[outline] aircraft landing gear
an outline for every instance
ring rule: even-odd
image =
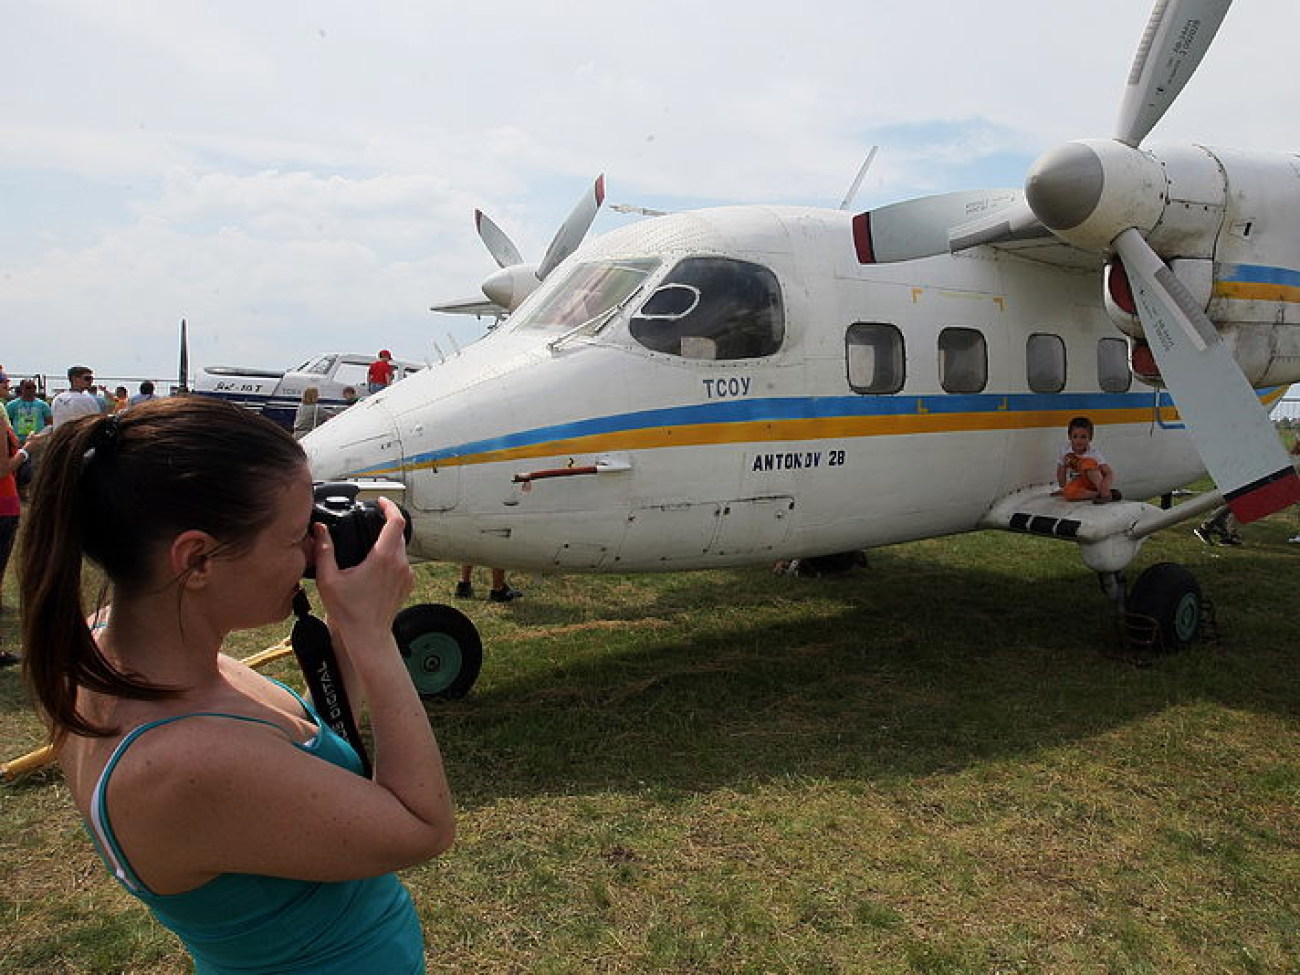
[[[1144,570],[1121,603],[1123,610],[1119,617],[1121,636],[1128,651],[1142,657],[1180,651],[1207,634],[1218,635],[1212,604],[1203,595],[1195,576],[1183,565],[1163,561]]]
[[[482,660],[482,643],[476,628],[470,619],[452,607],[439,604],[417,604],[404,609],[397,614],[393,626],[394,635],[413,682],[421,697],[426,700],[450,700],[462,698],[471,688],[479,676]]]

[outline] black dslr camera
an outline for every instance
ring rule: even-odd
[[[360,564],[374,546],[385,523],[385,515],[378,501],[358,501],[359,484],[345,482],[325,482],[314,485],[314,504],[310,522],[325,524],[329,530],[338,566],[344,569]],[[405,520],[405,539],[409,543],[412,533],[411,519],[406,510],[398,505]],[[306,574],[309,578],[315,574],[310,566]]]

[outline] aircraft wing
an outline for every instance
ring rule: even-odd
[[[1077,541],[1095,541],[1110,535],[1128,532],[1148,509],[1159,513],[1160,508],[1141,502],[1120,501],[1103,504],[1072,501],[1053,496],[1054,485],[1044,484],[1018,491],[1001,499],[992,506],[982,520],[981,527],[1000,529]]]
[[[430,307],[432,311],[443,313],[482,316],[489,315],[499,317],[506,315],[506,309],[492,301],[481,297],[445,302]]]
[[[1118,572],[1128,565],[1147,537],[1159,530],[1203,515],[1224,502],[1218,491],[1208,491],[1170,509],[1139,501],[1122,501],[1097,504],[1090,501],[1076,502],[1053,496],[1054,484],[1039,484],[1011,493],[993,504],[980,522],[980,528],[1004,530],[1076,542],[1087,565],[1097,572]]]

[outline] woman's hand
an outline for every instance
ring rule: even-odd
[[[337,566],[332,539],[326,526],[319,523],[313,525],[315,540],[315,569],[318,590],[333,627],[338,629],[345,639],[361,634],[371,634],[377,631],[390,632],[393,619],[408,597],[413,587],[413,574],[407,557],[404,533],[405,523],[399,508],[385,497],[378,500],[385,517],[385,523],[373,548],[359,565],[341,570]]]

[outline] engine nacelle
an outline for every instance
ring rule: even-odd
[[[1147,155],[1163,168],[1167,190],[1164,207],[1150,229],[1142,228],[1148,240],[1215,325],[1252,386],[1262,388],[1300,381],[1300,156],[1184,147],[1158,150]],[[1144,336],[1123,269],[1113,258],[1104,275],[1104,303],[1109,316],[1121,332],[1139,341]],[[1141,348],[1135,350],[1134,372],[1148,381],[1159,382]],[[1100,207],[1090,217],[1086,234],[1095,238],[1103,211]],[[1132,151],[1123,146],[1116,154],[1107,149],[1096,157],[1102,169],[1111,154],[1119,158]],[[1132,161],[1116,168],[1117,180],[1135,165]]]

